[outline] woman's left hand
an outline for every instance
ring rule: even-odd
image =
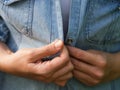
[[[97,85],[98,84],[103,82],[107,82],[111,80],[113,80],[119,77],[120,75],[120,69],[119,71],[120,66],[120,62],[119,57],[120,59],[120,53],[114,54],[107,53],[100,51],[93,50],[89,50],[85,51],[80,49],[68,46],[69,47],[67,47],[70,54],[73,65],[74,65],[73,76],[81,82],[89,86]]]

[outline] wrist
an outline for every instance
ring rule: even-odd
[[[5,72],[8,64],[9,64],[10,58],[11,57],[13,53],[7,46],[8,45],[3,44],[5,43],[0,42],[0,71],[1,71]]]
[[[119,61],[120,57],[120,53],[113,53],[115,54],[110,54],[108,55],[108,59],[110,63],[110,65],[108,66],[111,71],[110,70],[111,73],[109,74],[113,77],[110,78],[115,79],[120,77],[120,68],[119,70],[120,66],[120,59]],[[113,75],[112,76],[112,74],[113,74]]]
[[[7,72],[8,70],[9,61],[11,60],[10,57],[12,56],[5,54],[7,55],[1,56],[0,63],[0,71]]]

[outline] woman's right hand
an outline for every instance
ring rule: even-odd
[[[27,78],[41,81],[46,82],[54,82],[59,85],[62,86],[64,86],[65,85],[67,80],[72,77],[72,73],[71,73],[73,69],[73,65],[71,63],[69,59],[69,56],[67,50],[64,46],[63,42],[59,40],[56,41],[50,44],[40,48],[23,49],[16,51],[18,52],[13,53],[10,51],[6,45],[0,43],[0,58],[1,56],[0,65],[0,70],[7,73],[23,77]],[[47,56],[53,55],[60,51],[62,51],[61,52],[60,56],[58,56],[53,59],[49,61],[44,61],[43,63],[42,58],[43,58]]]

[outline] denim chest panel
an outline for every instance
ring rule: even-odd
[[[119,26],[120,20],[120,10],[119,8],[120,4],[120,0],[78,0],[74,1],[72,0],[72,5],[73,3],[71,10],[70,22],[69,27],[69,31],[67,36],[68,42],[70,38],[72,41],[71,45],[76,46],[80,48],[92,49],[96,49],[102,46],[102,49],[106,48],[105,46],[109,45],[113,45],[115,48],[115,44],[120,44],[120,24]],[[96,46],[95,48],[91,47],[89,45]]]
[[[86,13],[84,19],[85,17],[85,25],[83,26],[85,30],[85,33],[84,34],[87,40],[92,43],[99,44],[107,44],[116,43],[120,42],[120,24],[119,26],[120,22],[120,11],[119,7],[120,5],[120,1],[118,0],[90,0],[88,6],[90,7],[86,9]]]
[[[60,9],[59,0],[53,1],[55,0],[49,0],[51,1],[45,0],[0,0],[3,5],[2,6],[2,17],[5,18],[6,22],[9,22],[10,26],[14,28],[18,31],[29,38],[26,39],[24,39],[23,42],[25,45],[25,40],[29,41],[27,40],[30,39],[36,42],[40,42],[46,44],[50,43],[51,42],[57,38],[64,40],[63,39],[62,22],[61,14]],[[38,43],[35,44],[38,45]],[[23,38],[25,38],[24,36]],[[39,46],[41,46],[40,44]],[[23,45],[22,47],[24,47]],[[11,31],[12,33],[12,30]]]
[[[0,0],[3,5],[2,4],[2,9],[3,13],[2,11],[3,15],[3,19],[4,17],[6,21],[9,22],[10,25],[23,34],[30,36],[32,32],[31,28],[32,26],[32,19],[33,15],[32,17],[33,13],[32,15],[33,5],[34,4],[33,1],[35,0]]]

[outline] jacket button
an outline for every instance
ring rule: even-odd
[[[70,45],[73,43],[73,39],[72,38],[68,38],[67,40],[67,44]]]
[[[23,28],[22,30],[21,28],[21,32],[26,35],[28,33],[26,29],[27,28]]]

